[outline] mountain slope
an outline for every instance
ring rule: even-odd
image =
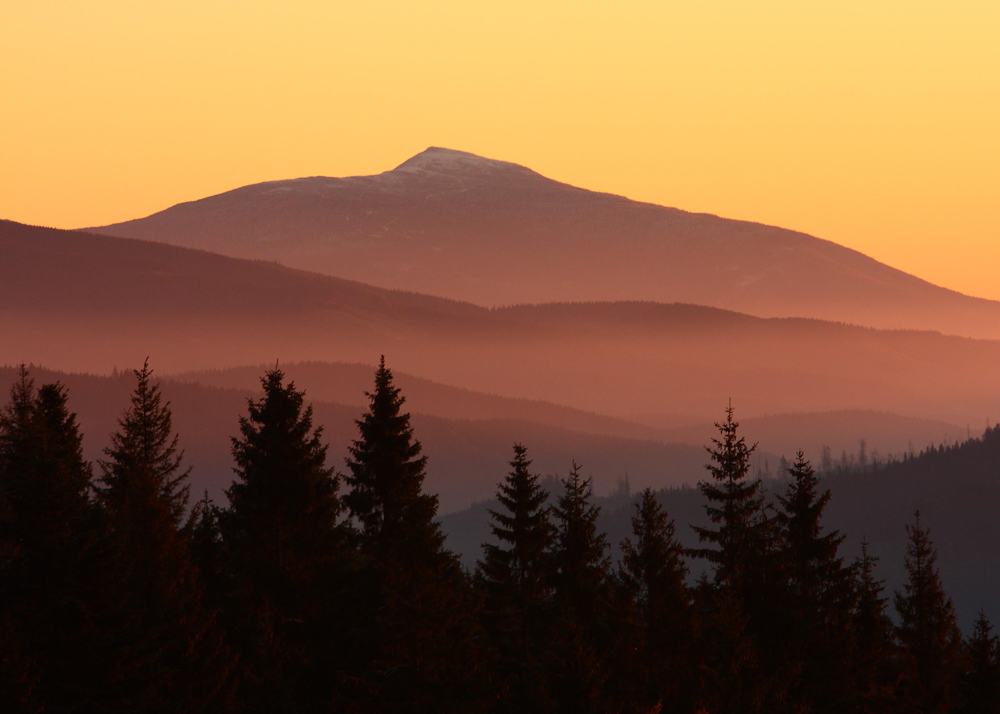
[[[833,462],[856,463],[864,439],[867,459],[884,461],[890,456],[961,438],[968,429],[947,422],[909,417],[884,412],[854,411],[785,414],[740,419],[744,429],[759,442],[756,464],[763,470],[774,473],[781,455],[791,459],[799,448],[818,464],[826,447]],[[395,370],[395,381],[406,396],[408,408],[420,414],[456,420],[512,421],[611,437],[705,446],[717,432],[713,424],[689,415],[685,427],[663,428],[653,416],[625,420],[537,400],[516,399],[454,387]],[[298,384],[307,387],[310,398],[364,408],[367,404],[365,393],[369,388],[374,365],[310,362],[281,364],[282,370]],[[171,381],[255,392],[265,365],[171,375]]]
[[[409,408],[421,413],[451,419],[494,420],[522,420],[575,431],[624,438],[663,441],[664,430],[641,423],[589,412],[539,400],[506,397],[456,387],[395,370],[395,383],[406,395]],[[365,393],[369,388],[375,365],[324,362],[281,363],[282,371],[298,384],[309,385],[309,394],[316,399],[366,408],[368,402]],[[267,366],[260,365],[182,373],[170,376],[173,381],[244,390],[257,390],[259,378]]]
[[[486,306],[563,301],[631,301],[682,302],[719,307],[766,317],[804,316],[885,328],[935,329],[948,334],[1000,339],[1000,303],[969,297],[931,284],[831,242],[781,228],[687,212],[580,189],[545,178],[522,166],[432,147],[390,171],[374,176],[343,178],[316,177],[261,183],[172,207],[148,217],[93,230],[110,235],[132,237],[209,250],[231,256],[279,261],[283,264],[385,287],[442,296]]]
[[[113,367],[140,364],[147,355],[163,373],[281,362],[311,361],[375,363],[385,353],[392,368],[458,387],[510,397],[541,400],[607,415],[670,412],[716,418],[731,397],[745,415],[863,409],[977,424],[1000,412],[1000,342],[943,336],[933,332],[885,331],[805,319],[763,319],[707,307],[645,303],[552,304],[492,310],[448,300],[378,288],[260,262],[240,260],[166,245],[0,222],[0,363],[34,362],[68,370],[108,373]]]

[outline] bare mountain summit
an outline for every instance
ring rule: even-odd
[[[983,338],[1000,338],[1000,302],[973,298],[936,286],[839,245],[794,231],[654,205],[558,183],[518,165],[441,148],[429,148],[392,170],[373,176],[342,178],[317,177],[261,183],[173,207],[145,218],[96,229],[107,235],[138,238],[209,250],[235,257],[264,259],[383,287],[407,290],[472,302],[485,306],[524,303],[638,300],[692,303],[729,309],[766,317],[805,316],[884,328],[915,328]]]

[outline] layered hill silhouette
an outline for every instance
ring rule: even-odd
[[[705,447],[712,435],[712,429],[661,430],[544,402],[510,399],[459,389],[402,373],[396,376],[413,416],[414,428],[429,458],[427,488],[440,496],[443,512],[454,511],[491,497],[506,471],[513,442],[529,444],[536,469],[545,475],[564,475],[573,460],[582,463],[600,495],[612,492],[626,476],[633,489],[693,484],[704,475]],[[165,398],[170,401],[186,462],[193,467],[191,486],[196,496],[206,488],[218,502],[232,480],[231,437],[236,433],[238,416],[246,413],[246,399],[260,397],[260,378],[267,366],[165,377],[161,383]],[[884,414],[797,415],[788,419],[798,430],[769,418],[747,420],[746,429],[760,444],[756,467],[776,474],[780,455],[791,456],[797,447],[818,454],[813,444],[832,444],[835,449],[856,447],[858,435],[867,439],[871,452],[902,452],[908,439],[921,448],[955,428],[945,424]],[[284,365],[283,370],[307,395],[330,448],[330,465],[342,470],[348,447],[358,434],[354,421],[364,412],[374,366],[307,364]],[[67,373],[33,366],[28,371],[37,384],[59,382],[69,389],[71,408],[78,414],[84,434],[85,456],[92,461],[100,458],[134,388],[134,378],[127,370],[110,376]],[[0,366],[0,404],[5,403],[9,388],[17,378],[17,368]],[[779,451],[787,443],[798,444]],[[903,448],[893,448],[902,439]]]
[[[664,441],[665,430],[639,422],[612,417],[539,400],[505,397],[452,386],[395,370],[395,383],[406,396],[409,407],[422,414],[454,419],[522,420],[586,433]],[[371,378],[376,366],[357,363],[307,362],[281,364],[282,371],[299,384],[309,386],[311,398],[363,408],[367,406],[366,392],[371,388]],[[170,376],[173,381],[248,391],[258,390],[260,376],[268,366],[257,365],[183,373]]]
[[[244,258],[263,259],[378,286],[446,297],[486,306],[547,302],[624,301],[682,302],[723,308],[765,317],[810,317],[882,328],[932,329],[948,334],[1000,339],[1000,302],[974,298],[936,286],[839,245],[795,231],[638,202],[553,181],[521,166],[433,146],[382,175],[345,178],[314,177],[257,184],[172,207],[145,218],[91,230],[110,235],[151,240]]]
[[[412,424],[428,458],[427,490],[439,495],[442,512],[452,511],[491,496],[506,471],[512,444],[517,440],[532,444],[536,466],[548,473],[564,473],[574,459],[583,463],[600,492],[609,492],[626,473],[636,487],[692,483],[702,474],[703,449],[696,446],[578,431],[522,418],[448,418],[419,412],[419,405],[406,404],[413,412]],[[206,489],[216,502],[225,502],[223,491],[233,480],[230,437],[238,433],[238,417],[246,414],[246,399],[260,396],[259,380],[246,388],[222,388],[167,379],[161,381],[164,398],[170,401],[186,464],[193,467],[190,484],[196,498]],[[93,461],[100,457],[136,383],[128,371],[109,376],[70,374],[32,366],[28,373],[39,384],[58,381],[68,388],[71,409],[77,413],[84,435],[85,457]],[[313,398],[309,381],[297,381],[315,410],[315,422],[324,427],[323,440],[330,445],[328,464],[343,472],[349,445],[359,436],[355,421],[362,414],[364,407]],[[4,404],[18,373],[14,367],[0,367],[0,404]],[[355,402],[365,399],[360,389]]]
[[[677,304],[633,303],[554,304],[490,310],[467,303],[374,287],[259,261],[242,260],[162,244],[1,222],[0,227],[0,331],[0,363],[36,362],[65,370],[109,373],[114,366],[136,365],[149,355],[161,373],[288,361],[376,362],[383,353],[395,369],[450,385],[510,397],[536,399],[619,417],[641,413],[671,412],[715,419],[730,398],[753,414],[872,409],[978,425],[1000,410],[1000,342],[944,336],[931,332],[877,330],[805,319],[763,319],[713,308]]]
[[[743,425],[759,444],[755,465],[766,473],[776,473],[781,455],[791,460],[800,448],[819,465],[822,461],[826,447],[831,465],[852,466],[860,462],[885,461],[934,444],[953,443],[971,435],[971,426],[963,427],[943,421],[901,416],[885,412],[852,410],[835,412],[783,414],[744,419]],[[530,423],[579,433],[704,447],[718,433],[712,422],[693,422],[682,427],[664,428],[654,416],[639,417],[630,421],[538,400],[516,399],[459,388],[396,371],[395,382],[406,396],[408,407],[419,414],[454,420],[488,420],[500,422]],[[374,365],[314,362],[281,364],[282,371],[299,385],[308,386],[310,396],[317,400],[365,408]],[[171,381],[240,390],[248,394],[256,391],[266,364],[172,375]]]

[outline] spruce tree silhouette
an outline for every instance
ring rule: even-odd
[[[551,603],[550,550],[555,537],[555,529],[550,522],[551,509],[546,505],[549,495],[540,485],[538,476],[531,473],[526,447],[516,443],[508,475],[498,486],[497,499],[504,510],[490,510],[491,531],[496,542],[483,544],[484,556],[478,567],[477,579],[485,594],[484,622],[491,641],[498,651],[497,674],[500,701],[496,710],[506,712],[527,712],[545,710],[548,699],[545,682],[548,639],[546,635]]]
[[[901,706],[906,710],[925,712],[946,712],[957,703],[961,640],[951,600],[945,594],[936,565],[937,553],[929,537],[929,531],[921,525],[920,512],[916,511],[913,525],[906,525],[909,540],[905,562],[908,579],[902,590],[895,593],[895,606],[900,618],[896,631],[902,664],[902,678],[899,691]]]
[[[345,477],[350,489],[344,498],[351,515],[360,525],[360,541],[363,550],[382,562],[415,563],[436,567],[450,556],[443,551],[444,537],[436,520],[438,496],[422,493],[426,462],[420,442],[414,439],[409,414],[401,411],[405,399],[394,385],[391,371],[385,367],[384,355],[375,374],[374,391],[365,393],[370,402],[369,411],[356,421],[361,437],[352,444],[347,462],[350,473]]]
[[[699,482],[699,489],[708,502],[705,507],[709,521],[717,527],[695,527],[699,540],[717,547],[692,550],[693,555],[706,559],[714,565],[717,583],[729,583],[739,592],[754,575],[754,568],[760,564],[755,560],[766,543],[764,523],[765,504],[761,479],[750,479],[750,458],[757,445],[747,446],[745,438],[738,434],[739,423],[733,419],[734,409],[730,405],[726,411],[726,421],[715,425],[721,436],[712,440],[714,446],[707,449],[712,462],[706,466],[713,480]]]
[[[647,487],[642,493],[631,521],[633,537],[622,540],[617,582],[633,615],[631,645],[625,648],[624,685],[633,690],[641,711],[650,711],[659,706],[661,711],[685,711],[691,708],[691,678],[683,674],[695,665],[691,660],[694,631],[692,598],[686,583],[688,572],[683,549],[675,536],[675,524],[659,503],[653,490]]]
[[[776,497],[780,505],[777,521],[781,528],[782,558],[787,584],[784,608],[782,656],[801,665],[802,669],[797,689],[789,695],[815,712],[838,712],[843,710],[847,693],[851,643],[850,620],[853,601],[851,574],[837,551],[845,538],[836,531],[823,534],[822,516],[831,496],[829,491],[818,493],[818,477],[800,450],[788,472],[792,479],[784,495]]]
[[[97,491],[111,527],[129,610],[127,622],[132,640],[128,652],[132,670],[128,678],[128,699],[131,707],[145,711],[180,709],[187,711],[216,711],[227,706],[232,688],[226,685],[235,663],[212,613],[202,607],[200,588],[189,550],[190,523],[186,523],[190,469],[182,468],[183,453],[178,449],[178,436],[173,433],[170,406],[164,402],[147,363],[134,373],[138,384],[100,465],[102,473]]]
[[[781,710],[787,699],[787,692],[797,680],[797,664],[781,656],[785,575],[781,567],[780,546],[780,528],[765,495],[762,479],[750,477],[750,458],[757,445],[747,446],[731,405],[726,409],[726,421],[715,425],[720,435],[707,450],[711,461],[706,467],[713,478],[699,483],[699,489],[707,501],[705,508],[710,527],[693,527],[700,540],[715,547],[689,550],[690,555],[708,560],[714,567],[714,586],[706,590],[705,607],[715,610],[706,632],[711,684],[705,686],[710,707],[726,711]]]
[[[437,520],[437,496],[423,493],[426,459],[422,454],[420,442],[414,439],[409,414],[402,411],[404,400],[382,358],[376,372],[373,392],[368,392],[369,410],[356,422],[361,436],[351,447],[346,480],[351,489],[344,497],[352,518],[359,524],[357,539],[361,561],[358,588],[361,605],[355,641],[362,668],[359,676],[372,707],[403,708],[410,712],[473,711],[484,699],[482,642],[475,622],[473,593],[456,557],[444,548],[444,538]]]
[[[555,616],[556,636],[555,647],[559,665],[552,691],[559,710],[566,712],[597,712],[604,710],[603,687],[608,675],[602,656],[611,643],[610,618],[611,592],[609,578],[610,561],[606,536],[598,531],[596,523],[601,509],[593,505],[591,479],[581,477],[580,465],[573,462],[569,477],[562,481],[564,489],[554,510],[558,531],[553,555],[556,610]]]
[[[893,707],[898,676],[894,662],[895,648],[892,621],[887,612],[888,597],[884,597],[884,582],[875,578],[874,571],[878,559],[870,554],[868,541],[862,540],[862,552],[852,566],[854,597],[855,601],[851,623],[853,644],[850,656],[849,706],[855,711],[876,713],[890,711]]]
[[[244,698],[249,709],[259,711],[296,711],[337,700],[340,673],[345,666],[345,614],[340,610],[351,566],[347,527],[341,520],[342,504],[338,494],[339,478],[326,464],[327,446],[322,443],[322,427],[313,428],[313,407],[304,407],[304,394],[276,368],[262,376],[263,398],[248,401],[248,416],[239,419],[240,436],[232,439],[235,479],[226,492],[230,507],[217,514],[231,571],[230,628],[236,633],[249,684]]]
[[[0,697],[15,711],[70,711],[84,703],[96,710],[121,707],[123,675],[129,669],[122,643],[122,604],[103,518],[91,500],[93,472],[82,456],[82,438],[74,415],[68,411],[66,390],[59,384],[47,384],[36,390],[23,365],[9,401],[0,414],[0,613],[3,667]]]

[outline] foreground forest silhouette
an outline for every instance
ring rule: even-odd
[[[437,519],[437,497],[423,493],[425,463],[398,390],[382,361],[343,476],[327,465],[327,448],[300,391],[276,368],[263,376],[263,397],[250,401],[233,440],[235,475],[223,508],[205,498],[191,507],[179,442],[148,365],[136,373],[137,387],[102,460],[94,467],[82,458],[81,435],[61,385],[35,386],[24,369],[0,417],[0,696],[6,711],[321,712],[998,712],[1000,689],[997,641],[984,615],[964,640],[937,572],[935,549],[918,513],[908,526],[907,585],[890,597],[873,573],[877,555],[868,552],[851,564],[838,554],[846,536],[822,527],[829,495],[802,454],[790,467],[788,489],[771,499],[751,470],[751,453],[729,409],[710,450],[709,477],[700,487],[710,526],[698,529],[703,548],[686,552],[676,539],[675,524],[649,489],[640,494],[620,562],[612,563],[606,536],[598,532],[590,482],[574,463],[558,494],[546,494],[523,446],[517,445],[491,515],[493,537],[471,575],[447,549]],[[694,584],[689,578],[688,557],[708,562],[709,572]]]

